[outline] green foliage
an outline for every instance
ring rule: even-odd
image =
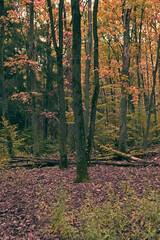
[[[0,131],[0,156],[6,158],[10,157],[10,156],[15,154],[17,153],[19,148],[21,144],[21,140],[18,139],[18,134],[17,125],[11,125],[10,126],[9,121],[2,117],[2,121],[1,123],[2,127]]]
[[[53,141],[51,138],[49,138],[40,142],[40,152],[43,153],[48,154],[52,154],[59,151],[59,141],[54,139]]]
[[[107,123],[106,115],[98,113],[98,120],[96,121],[95,138],[94,137],[95,141],[96,147],[98,143],[99,144],[105,145],[108,144],[114,147],[116,143],[116,140],[120,137],[118,136],[119,130],[119,128],[115,125],[111,123]]]
[[[90,195],[89,194],[86,196],[86,200],[84,204],[81,208],[81,212],[75,211],[69,211],[69,205],[66,205],[67,201],[67,197],[66,192],[61,191],[57,201],[53,208],[51,222],[51,227],[52,233],[56,234],[62,238],[60,239],[71,239],[98,240],[108,239],[112,240],[131,239],[160,239],[160,193],[150,189],[144,191],[141,197],[137,195],[136,191],[132,189],[129,182],[122,182],[120,197],[108,182],[108,189],[107,193],[108,198],[106,202],[100,205],[94,206]]]
[[[32,134],[33,130],[32,132],[32,127],[28,127],[30,128],[24,128],[22,132],[21,131],[21,135],[20,137],[22,138],[22,142],[20,150],[23,152],[28,153],[26,154],[31,154],[33,151],[33,138]]]
[[[78,231],[77,229],[73,227],[70,223],[70,219],[71,219],[73,213],[69,211],[68,206],[67,208],[66,202],[68,201],[67,198],[66,192],[65,192],[61,190],[59,193],[58,200],[57,198],[57,203],[54,204],[52,212],[51,223],[50,229],[52,234],[57,234],[63,238],[61,239],[74,239],[74,237]],[[70,214],[67,214],[68,213]]]

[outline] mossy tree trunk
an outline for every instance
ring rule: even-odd
[[[72,52],[72,81],[73,101],[74,119],[75,123],[76,139],[77,162],[77,176],[75,182],[84,182],[89,181],[88,171],[87,166],[87,160],[86,145],[85,136],[84,121],[82,103],[82,99],[81,78],[81,18],[79,6],[79,1],[75,0],[71,0],[72,16],[73,35]]]

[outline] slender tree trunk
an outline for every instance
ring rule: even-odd
[[[72,64],[71,47],[71,29],[69,28],[67,28],[66,19],[66,11],[64,7],[64,25],[66,33],[66,39],[67,57],[67,74],[68,86],[67,84],[68,90],[68,98],[72,98],[71,88],[72,78]],[[68,133],[69,147],[71,152],[74,152],[76,150],[75,141],[75,125],[71,123],[68,123]],[[69,112],[72,111],[73,107],[73,104],[68,101],[68,110]]]
[[[71,0],[72,16],[73,34],[72,55],[72,83],[73,99],[74,119],[75,123],[76,139],[77,161],[77,176],[75,182],[85,182],[89,180],[88,172],[87,167],[87,158],[86,147],[85,136],[84,121],[82,103],[82,99],[81,78],[81,18],[79,6],[79,1],[75,0]]]
[[[156,94],[154,90],[154,123],[156,127],[157,125],[157,114],[156,101]],[[158,132],[156,128],[155,133],[156,138],[158,141]],[[157,141],[156,142],[157,144]]]
[[[51,31],[53,42],[54,48],[56,52],[57,62],[57,72],[58,92],[59,112],[60,132],[60,168],[68,168],[67,151],[66,143],[67,139],[67,127],[66,123],[65,106],[65,96],[64,89],[63,70],[63,18],[62,20],[63,13],[64,1],[60,0],[59,5],[59,47],[57,44],[55,32],[55,28],[53,18],[51,3],[51,0],[47,0],[51,26]]]
[[[33,138],[33,152],[35,156],[38,155],[39,155],[39,140],[38,121],[37,114],[36,101],[37,103],[36,94],[33,93],[36,92],[37,88],[36,83],[37,82],[35,70],[33,66],[32,65],[29,69],[29,76],[31,83],[32,104],[31,109],[32,107],[32,120]],[[28,37],[29,37],[28,41],[29,43],[28,56],[30,60],[35,60],[35,45],[34,22],[34,0],[32,0],[30,3],[29,7],[30,17],[30,21],[29,32]]]
[[[2,100],[2,114],[4,118],[6,116],[7,108],[7,101],[5,87],[4,70],[4,61],[3,57],[4,45],[4,38],[5,34],[4,29],[4,22],[2,18],[1,20],[1,18],[4,14],[4,0],[0,0],[0,92],[0,96]]]
[[[91,0],[88,0],[88,40],[86,44],[86,55],[85,72],[85,81],[84,92],[85,108],[84,117],[85,125],[85,129],[86,139],[88,134],[88,130],[89,112],[89,85],[90,71],[91,61],[92,43],[92,13],[91,6],[92,8]]]
[[[141,80],[143,81],[143,79],[141,79],[140,69],[141,52],[141,39],[142,25],[144,12],[144,8],[142,6],[141,13],[140,27],[139,32],[139,38],[138,40],[137,31],[137,27],[136,10],[137,8],[136,5],[134,9],[135,13],[135,35],[136,51],[136,57],[137,73],[137,78],[138,88],[140,91],[141,87]],[[141,126],[140,117],[141,111],[140,113],[141,109],[141,95],[139,92],[138,97],[138,126],[140,133]],[[144,84],[142,81],[142,87]]]
[[[159,61],[159,95],[160,93],[160,59]],[[160,54],[159,55],[160,57]]]
[[[90,124],[88,140],[88,159],[90,162],[90,156],[92,151],[94,138],[95,127],[96,111],[98,98],[99,90],[99,61],[98,44],[98,39],[97,24],[97,20],[98,4],[98,0],[95,0],[94,4],[93,17],[93,28],[94,46],[94,71],[95,87],[92,99],[91,111]]]
[[[62,56],[62,51],[57,58],[57,69],[58,87],[59,105],[59,111],[60,129],[60,168],[66,168],[68,167],[67,154],[66,142],[67,136],[66,120],[65,111],[65,103],[64,88],[63,73]]]
[[[51,104],[51,103],[49,104],[49,96],[49,92],[53,90],[53,83],[51,73],[52,73],[52,69],[51,54],[51,41],[49,35],[49,24],[47,24],[47,36],[48,42],[47,40],[46,55],[46,84],[45,101],[45,107],[48,111],[52,109],[49,109],[49,105],[52,105]],[[48,119],[46,116],[44,119],[44,140],[47,139],[48,135]]]
[[[123,12],[123,16],[124,32],[124,36],[123,55],[122,76],[124,80],[123,79],[121,93],[120,115],[120,131],[119,146],[119,150],[122,152],[126,152],[127,133],[127,128],[126,124],[127,120],[127,95],[125,91],[125,88],[128,83],[129,77],[129,44],[130,40],[129,33],[129,25],[130,19],[131,9],[124,9]]]
[[[150,127],[150,120],[152,112],[153,104],[153,100],[155,92],[156,81],[156,77],[158,69],[158,67],[160,59],[159,60],[160,56],[160,36],[159,34],[159,38],[157,50],[157,56],[155,68],[153,71],[153,83],[152,90],[149,103],[148,112],[147,124],[145,133],[144,144],[144,149],[146,152],[147,148],[147,143]]]

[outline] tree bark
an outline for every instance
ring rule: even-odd
[[[124,40],[123,51],[123,56],[122,75],[123,79],[122,84],[121,95],[120,114],[120,131],[119,146],[119,150],[122,152],[126,152],[127,133],[127,128],[126,124],[127,120],[127,95],[125,90],[127,83],[128,85],[129,73],[129,44],[130,40],[129,33],[129,25],[130,19],[131,9],[124,9],[123,12],[123,17],[124,31],[125,29],[123,36]]]
[[[29,66],[29,77],[31,82],[31,86],[32,102],[31,110],[32,108],[32,120],[33,138],[33,152],[35,156],[38,155],[39,155],[39,140],[38,121],[36,104],[37,100],[36,98],[36,94],[33,93],[36,92],[37,88],[37,82],[35,69],[32,65],[30,68]],[[32,0],[29,5],[30,21],[28,37],[29,48],[28,49],[28,57],[29,59],[34,61],[35,59],[35,43],[34,20],[34,0]],[[30,90],[29,88],[28,90]]]
[[[88,159],[90,163],[90,157],[92,150],[93,146],[93,142],[94,138],[95,127],[96,111],[98,98],[99,90],[99,60],[98,43],[98,39],[97,24],[97,20],[98,4],[98,0],[95,0],[94,4],[93,17],[93,28],[94,46],[94,71],[95,87],[92,99],[91,111],[90,124],[88,140]]]
[[[56,39],[55,28],[53,18],[51,3],[51,0],[47,0],[50,19],[51,28],[51,32],[53,41],[54,48],[56,52],[57,62],[57,72],[58,92],[58,96],[59,112],[60,132],[60,168],[68,168],[67,151],[66,143],[67,139],[67,128],[66,124],[65,105],[65,96],[64,89],[63,70],[63,19],[62,17],[64,2],[63,0],[60,0],[59,5],[59,45],[58,47]]]
[[[85,131],[86,139],[88,134],[88,130],[89,112],[89,85],[90,71],[91,61],[92,43],[92,13],[91,6],[92,8],[91,0],[88,0],[88,42],[86,44],[86,54],[85,71],[85,78],[84,95],[85,106],[84,117],[85,127]]]
[[[0,90],[0,96],[2,100],[2,116],[4,117],[6,116],[7,108],[7,101],[5,87],[4,70],[4,61],[3,57],[4,45],[4,38],[5,34],[4,29],[4,18],[3,20],[4,12],[4,0],[0,0],[0,87],[1,85]]]
[[[158,67],[160,59],[159,60],[160,56],[160,34],[159,37],[157,51],[157,56],[155,68],[153,71],[153,83],[152,90],[149,103],[148,112],[147,124],[145,133],[144,144],[144,149],[146,152],[147,148],[147,141],[149,133],[150,127],[150,120],[152,112],[153,104],[153,100],[155,92],[156,81],[156,77],[158,69]]]
[[[79,6],[79,1],[75,0],[71,0],[72,16],[73,34],[72,55],[72,81],[73,101],[74,119],[75,123],[76,139],[77,162],[77,176],[75,182],[84,182],[89,181],[89,179],[87,167],[87,158],[86,147],[85,136],[84,121],[82,103],[82,99],[81,78],[81,18]]]
[[[50,103],[52,102],[50,98],[50,102],[51,101],[49,104],[49,94],[53,89],[52,71],[52,66],[51,53],[52,49],[51,51],[51,40],[49,34],[49,24],[47,24],[47,41],[46,46],[47,44],[46,49],[46,90],[44,98],[45,100],[45,108],[49,111],[51,110],[49,106],[50,106],[54,103]],[[44,140],[46,140],[48,136],[48,122],[49,122],[47,117],[45,117],[44,120]]]

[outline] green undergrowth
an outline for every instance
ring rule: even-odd
[[[140,239],[146,240],[153,239],[160,239],[160,193],[154,190],[149,189],[144,191],[142,195],[138,196],[136,191],[132,188],[128,182],[123,182],[120,194],[117,194],[116,190],[108,183],[108,189],[106,193],[106,200],[103,204],[95,205],[92,198],[91,194],[87,194],[85,202],[81,207],[80,211],[73,209],[72,204],[65,191],[61,190],[57,199],[57,201],[54,205],[52,211],[52,216],[50,222],[50,235],[60,237],[60,239],[95,240],[102,240],[109,239],[120,240],[125,239],[129,240]]]

